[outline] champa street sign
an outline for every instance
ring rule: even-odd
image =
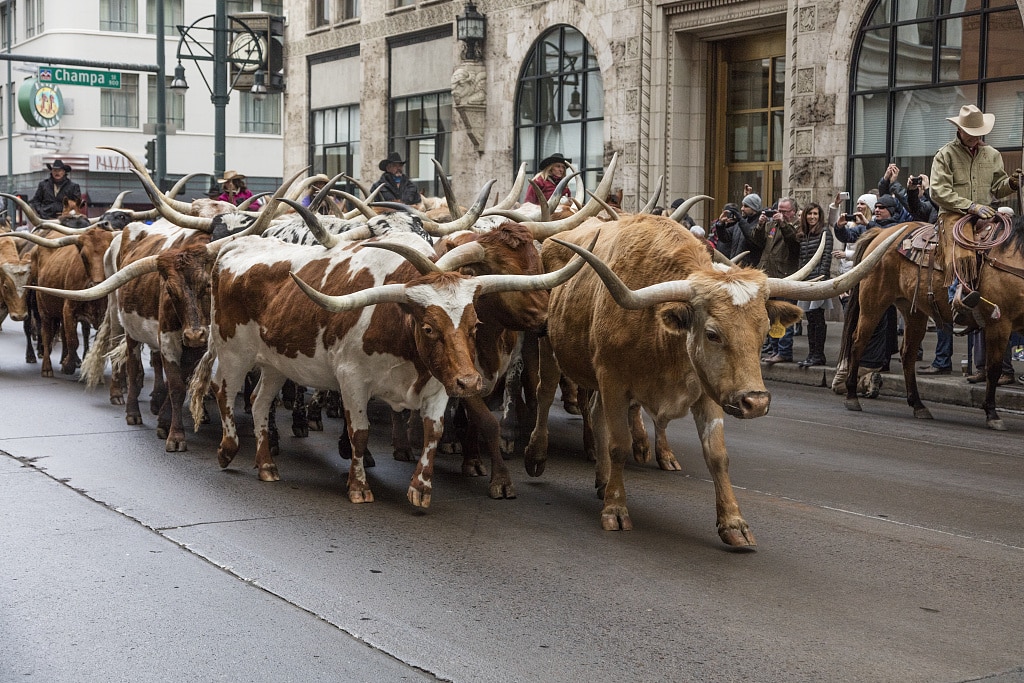
[[[59,67],[38,67],[38,80],[43,83],[67,85],[76,85],[117,89],[121,88],[121,73],[116,71],[104,71],[84,69],[76,69]]]

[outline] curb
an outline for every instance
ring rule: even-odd
[[[926,404],[930,402],[981,409],[985,396],[985,384],[969,384],[959,373],[940,377],[918,377],[917,382],[922,401]],[[833,367],[817,366],[802,368],[793,363],[780,363],[773,365],[760,365],[764,381],[774,381],[826,388],[831,394],[831,383],[836,371]],[[1024,385],[1016,384],[996,388],[996,410],[1020,413],[1024,413]],[[884,396],[903,398],[907,395],[902,371],[883,373],[883,385],[880,393]],[[901,367],[894,358],[893,365]]]

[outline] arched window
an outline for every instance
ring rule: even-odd
[[[540,160],[556,152],[572,159],[575,170],[585,172],[587,188],[596,187],[599,172],[603,171],[603,84],[598,64],[591,47],[580,32],[569,26],[562,25],[550,29],[537,40],[529,54],[520,75],[515,104],[516,119],[515,166],[526,161],[528,173],[535,173]]]
[[[874,187],[890,161],[900,165],[902,183],[908,174],[928,173],[934,152],[954,137],[955,127],[945,118],[957,115],[962,104],[974,104],[997,117],[994,129],[984,140],[1001,151],[1008,171],[1020,166],[1024,107],[1024,29],[1020,12],[1013,0],[875,0],[859,32],[851,66],[850,145],[850,192],[859,193]]]

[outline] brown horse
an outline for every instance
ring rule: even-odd
[[[901,353],[908,402],[916,418],[931,419],[932,415],[921,401],[917,386],[915,365],[917,352],[925,333],[929,316],[938,326],[951,323],[952,317],[943,271],[939,268],[943,261],[940,244],[931,258],[925,257],[921,266],[895,249],[885,254],[875,269],[852,289],[847,307],[841,358],[848,366],[846,406],[849,410],[862,410],[857,395],[858,366],[872,333],[888,306],[895,305],[902,313],[906,322]],[[1006,429],[995,409],[995,394],[1003,357],[1011,332],[1024,330],[1024,220],[1019,217],[1014,220],[1011,233],[1005,241],[987,250],[979,250],[981,264],[976,286],[983,300],[976,310],[976,316],[985,322],[984,329],[987,386],[983,407],[988,427],[997,430]],[[876,228],[865,233],[858,242],[855,259],[858,263],[889,235],[908,226],[903,224],[883,229]]]

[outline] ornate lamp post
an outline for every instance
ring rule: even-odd
[[[215,109],[214,132],[214,177],[211,190],[216,189],[216,179],[222,177],[225,169],[225,111],[229,101],[228,64],[233,64],[239,68],[238,74],[255,69],[254,82],[250,91],[255,95],[265,95],[267,91],[264,81],[263,69],[266,63],[266,43],[242,21],[236,18],[232,20],[245,30],[233,40],[229,54],[228,38],[232,31],[228,28],[224,0],[216,0],[215,14],[203,16],[187,27],[181,26],[176,27],[181,35],[176,56],[178,60],[173,79],[169,87],[173,90],[183,91],[188,88],[182,58],[196,62],[205,61],[213,62],[213,76],[211,85],[204,72],[199,71],[209,92]],[[200,31],[213,31],[213,51],[197,40],[196,35]],[[212,19],[213,27],[199,25]]]
[[[465,44],[464,56],[467,61],[483,61],[483,46],[486,36],[486,17],[478,12],[476,6],[473,2],[467,2],[462,15],[456,16],[458,40]]]

